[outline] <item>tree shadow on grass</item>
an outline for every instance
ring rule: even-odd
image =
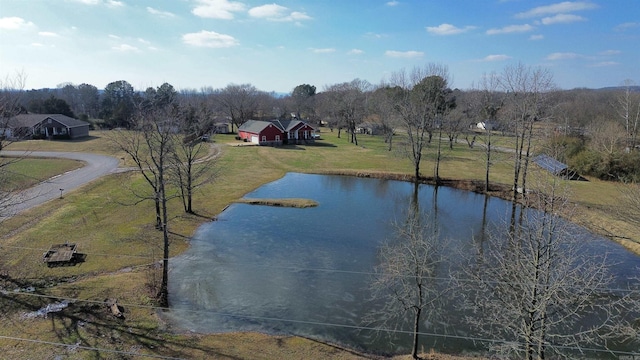
[[[90,352],[89,358],[97,359],[128,358],[146,354],[179,358],[190,358],[199,356],[237,358],[225,352],[224,348],[200,344],[199,337],[190,337],[186,336],[181,339],[165,331],[154,321],[135,321],[135,314],[131,314],[128,307],[144,309],[138,311],[159,312],[158,308],[135,305],[117,304],[122,316],[115,316],[110,307],[112,303],[110,299],[104,301],[96,300],[77,301],[48,295],[38,290],[30,280],[21,280],[2,274],[0,281],[0,318],[10,334],[23,334],[15,337],[35,341],[43,331],[55,335],[56,340],[52,341],[53,349],[51,356],[76,356],[80,352]],[[35,354],[43,354],[44,346],[40,349],[36,344],[24,343],[25,347]],[[43,334],[42,338],[50,338]]]

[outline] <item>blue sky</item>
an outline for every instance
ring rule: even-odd
[[[0,75],[4,79],[18,72],[26,74],[26,89],[49,87],[68,82],[75,84],[88,83],[102,88],[111,81],[126,80],[140,90],[167,82],[179,89],[219,88],[231,83],[250,83],[264,91],[289,92],[298,84],[309,83],[322,90],[324,86],[359,78],[377,84],[396,71],[432,63],[447,64],[455,88],[468,89],[486,73],[497,72],[517,62],[550,69],[558,86],[562,88],[617,86],[628,78],[640,84],[640,0],[550,1],[524,0],[223,0],[0,0]]]

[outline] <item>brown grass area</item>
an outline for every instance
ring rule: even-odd
[[[241,203],[253,205],[262,205],[269,206],[284,207],[305,208],[318,206],[318,203],[316,201],[309,199],[292,198],[270,199],[269,198],[265,199],[244,198],[234,201],[237,203]]]
[[[153,295],[146,286],[155,279],[152,264],[158,261],[161,253],[161,234],[153,229],[153,206],[151,202],[136,203],[131,190],[143,191],[146,187],[140,176],[133,173],[108,175],[60,198],[0,223],[0,281],[5,290],[35,285],[37,294],[82,299],[65,310],[45,319],[21,319],[21,313],[35,310],[55,300],[30,295],[0,294],[0,335],[115,350],[188,358],[253,359],[300,358],[323,359],[350,359],[375,358],[335,346],[297,337],[245,333],[204,335],[174,332],[161,321],[156,310],[148,306],[153,304]],[[346,137],[338,139],[335,133],[323,133],[324,140],[314,145],[276,148],[238,145],[231,134],[215,138],[222,151],[214,166],[220,171],[214,181],[199,189],[194,199],[195,215],[184,214],[180,201],[170,201],[171,255],[179,254],[188,247],[190,238],[199,225],[214,218],[227,206],[262,185],[279,178],[289,171],[391,179],[406,181],[411,179],[411,163],[396,150],[389,151],[379,138],[364,136],[359,138],[359,146],[351,145]],[[578,211],[573,220],[598,233],[614,237],[631,248],[639,242],[640,230],[617,220],[613,210],[620,200],[614,184],[592,180],[567,183]],[[442,167],[443,185],[482,193],[484,172],[482,149],[467,149],[462,145],[452,151],[445,151]],[[72,359],[105,358],[126,358],[115,354],[10,340],[0,338],[1,357],[12,358],[52,358],[55,354]],[[12,144],[13,149],[94,152],[124,158],[107,140],[108,132],[93,132],[90,140],[69,142],[33,141]],[[88,253],[87,262],[71,267],[47,268],[41,261],[42,252],[51,244],[65,241],[78,243],[80,252]],[[491,175],[492,195],[509,199],[510,194],[511,157],[507,154],[496,155]],[[112,318],[100,302],[107,298],[117,298],[125,311],[125,321]],[[427,154],[422,169],[424,183],[432,183],[432,156]],[[423,356],[428,359],[470,359],[427,352]],[[282,199],[269,199],[275,203],[282,204]],[[405,355],[393,359],[409,359]]]

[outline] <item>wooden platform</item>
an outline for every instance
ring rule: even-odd
[[[70,264],[74,262],[77,251],[77,246],[73,243],[66,243],[64,244],[57,244],[51,245],[50,249],[43,255],[43,260],[49,267],[61,265]]]

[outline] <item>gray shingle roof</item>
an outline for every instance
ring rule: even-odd
[[[240,126],[239,129],[240,130],[252,133],[259,133],[263,130],[268,126],[273,124],[279,127],[278,124],[272,123],[274,122],[255,120],[248,120]]]
[[[264,129],[271,124],[275,125],[277,127],[282,131],[289,131],[294,128],[300,124],[305,124],[305,121],[295,120],[273,120],[269,121],[253,120],[249,120],[242,124],[239,128],[239,130],[245,131],[253,133],[259,133]]]
[[[44,121],[48,118],[50,118],[69,128],[85,126],[90,125],[87,122],[69,117],[65,115],[59,114],[20,114],[10,119],[9,124],[13,127],[32,127]]]

